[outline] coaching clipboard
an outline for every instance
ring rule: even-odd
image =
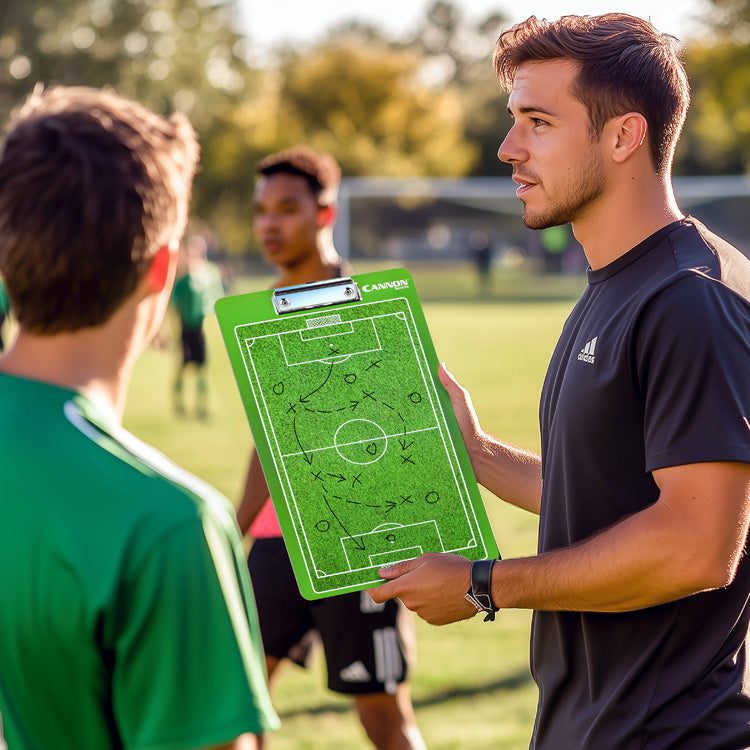
[[[376,586],[383,581],[376,572],[381,566],[416,557],[426,551],[455,552],[471,559],[497,558],[498,550],[447,393],[437,379],[438,361],[411,275],[402,268],[223,298],[216,302],[216,313],[300,591],[310,600]]]

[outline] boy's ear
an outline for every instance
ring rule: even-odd
[[[176,264],[179,247],[178,243],[170,242],[170,244],[159,247],[152,260],[147,275],[149,286],[152,291],[157,293],[162,291],[171,277],[171,271],[174,264]]]
[[[335,204],[330,204],[325,206],[321,206],[318,211],[318,228],[320,229],[332,226],[335,222],[337,215],[337,208]]]

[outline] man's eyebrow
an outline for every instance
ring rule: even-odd
[[[518,114],[528,114],[533,113],[546,115],[552,117],[556,116],[555,113],[542,107],[536,106],[521,106],[517,111]],[[508,104],[507,111],[509,115],[514,116],[511,108]]]

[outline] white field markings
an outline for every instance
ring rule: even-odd
[[[426,364],[427,360],[421,339],[417,338],[416,342],[412,339],[412,345],[416,353],[417,345],[422,356],[416,357],[432,406],[434,416],[440,427],[440,435],[448,461],[465,515],[472,533],[472,538],[468,546],[477,546],[477,537],[475,531],[479,529],[479,520],[476,515],[475,509],[471,503],[469,491],[462,473],[457,473],[458,460],[453,443],[449,438],[449,433],[444,413],[439,406],[439,402],[431,380],[423,369]],[[411,326],[406,326],[408,334],[412,337],[412,328],[416,329],[411,309],[407,304],[407,309],[411,317]]]
[[[346,542],[349,537],[340,537],[342,551],[351,572],[359,572],[381,567],[386,564],[390,564],[402,560],[411,559],[423,553],[424,547],[420,544],[410,543],[408,547],[394,548],[387,551],[382,551],[366,554],[370,564],[365,566],[355,567],[349,555]],[[407,524],[387,524],[379,527],[370,532],[356,535],[363,538],[369,536],[381,536],[385,534],[393,534],[398,531],[418,527],[426,527],[437,540],[443,552],[450,551],[445,549],[439,525],[436,519],[427,519]]]
[[[320,334],[321,328],[306,327],[293,331],[272,332],[258,336],[241,336],[240,329],[248,329],[248,324],[235,326],[235,332],[239,345],[245,344],[252,367],[252,373],[244,357],[246,372],[259,413],[267,443],[272,449],[271,453],[278,477],[286,479],[280,483],[284,494],[284,500],[291,517],[299,546],[307,550],[303,558],[311,585],[318,593],[344,590],[351,587],[351,582],[335,588],[316,588],[315,581],[320,575],[313,558],[313,548],[307,535],[295,494],[295,489],[288,473],[285,459],[302,455],[302,452],[283,453],[272,420],[269,406],[260,386],[260,378],[252,347],[255,341],[260,338],[278,337],[287,367],[292,367],[303,362],[289,362],[281,340],[282,335],[297,333],[301,336],[314,330]],[[432,381],[426,374],[427,360],[421,340],[412,331],[416,326],[408,298],[399,298],[390,300],[353,304],[346,309],[365,308],[397,302],[403,304],[408,312],[410,325],[403,311],[366,315],[345,322],[353,323],[370,320],[379,347],[342,355],[338,354],[328,359],[313,359],[327,364],[332,360],[345,360],[352,356],[382,350],[382,344],[374,320],[394,316],[404,321],[406,330],[432,410],[436,425],[407,431],[407,434],[437,430],[441,440],[472,537],[470,545],[476,546],[475,529],[479,527],[475,511],[469,500],[469,493],[463,475],[457,471],[458,461]],[[299,318],[301,322],[312,318],[309,310],[298,315],[290,316],[287,320]],[[336,446],[323,446],[316,448],[306,448],[305,453],[333,450]],[[277,318],[249,325],[254,329],[262,328],[266,324],[276,324]],[[343,323],[337,321],[331,325],[339,328]],[[342,546],[349,537],[344,536],[341,540]],[[387,437],[403,437],[403,433]],[[375,576],[372,582],[379,582],[379,577]],[[325,576],[340,575],[343,571]],[[354,441],[351,446],[365,441]]]
[[[387,317],[387,315],[383,315],[349,321],[352,330],[332,334],[328,336],[320,335],[305,337],[304,334],[313,332],[320,334],[322,328],[308,328],[266,335],[258,338],[279,337],[280,347],[283,352],[286,366],[289,367],[320,362],[326,364],[337,360],[344,361],[354,355],[370,353],[383,350],[374,322],[377,317]],[[332,356],[323,358],[315,357],[307,360],[291,361],[287,354],[287,348],[284,344],[284,338],[298,335],[301,342],[306,343],[322,338],[333,338],[354,334],[354,322],[370,322],[377,346],[370,349],[360,349],[344,354],[336,354]],[[344,324],[334,324],[337,328]]]
[[[288,473],[276,433],[268,404],[260,386],[260,379],[257,369],[256,360],[251,349],[257,338],[270,337],[279,337],[280,332],[274,332],[260,336],[243,336],[240,330],[249,328],[246,323],[235,326],[235,335],[241,349],[245,343],[252,367],[252,375],[248,368],[247,359],[243,357],[247,377],[251,387],[253,396],[260,415],[266,442],[271,450],[271,455],[284,497],[284,503],[291,519],[294,533],[299,549],[304,552],[302,558],[311,588],[317,593],[347,589],[346,585],[335,588],[322,588],[316,585],[319,577],[311,545],[294,492],[294,488]],[[311,314],[309,310],[283,319],[290,320],[299,319],[299,322],[315,319],[315,313]],[[269,326],[275,327],[280,319],[276,318],[251,324],[252,330]],[[362,305],[354,303],[351,307],[359,307]],[[310,330],[306,323],[305,329],[298,330]],[[338,320],[334,325],[342,324]]]

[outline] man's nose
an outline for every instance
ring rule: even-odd
[[[525,151],[521,146],[515,127],[512,127],[506,135],[498,150],[497,155],[499,160],[507,163],[511,163],[524,160],[527,156]]]

